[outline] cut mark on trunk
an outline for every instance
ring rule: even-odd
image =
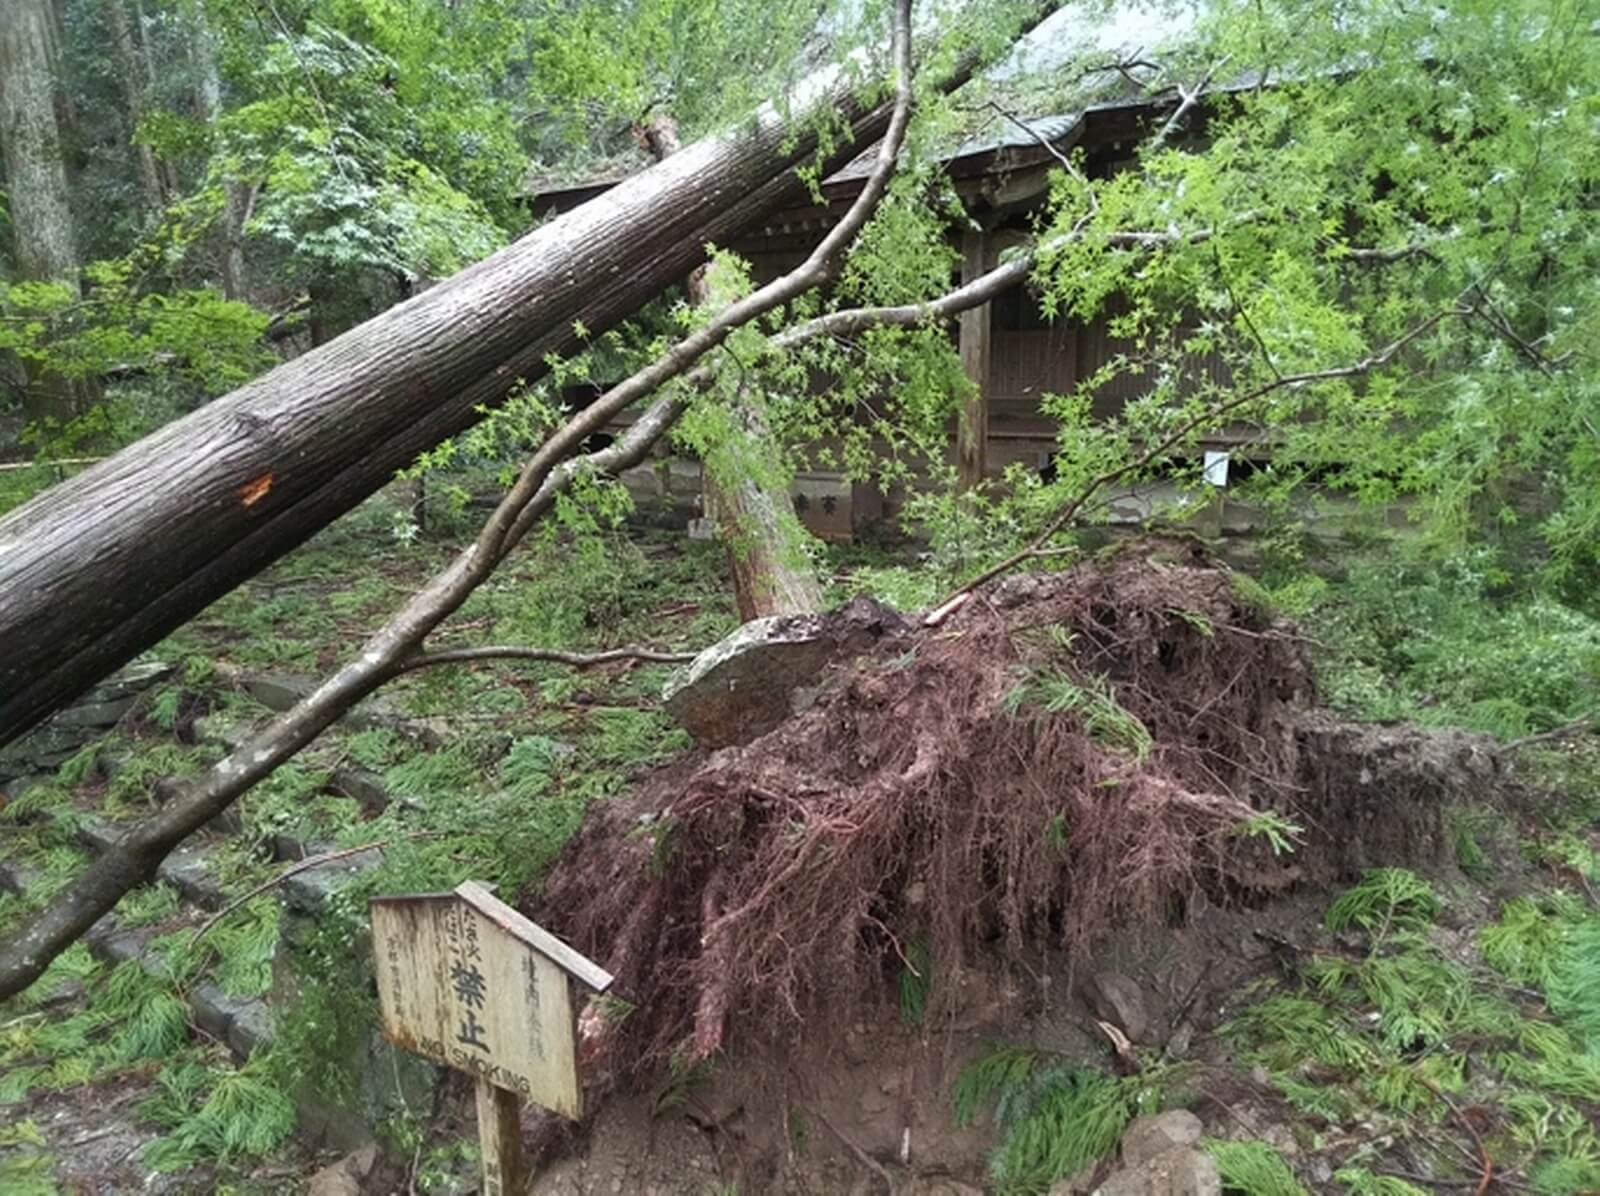
[[[248,508],[260,501],[270,492],[273,484],[273,474],[269,472],[239,488],[239,496],[244,506]]]

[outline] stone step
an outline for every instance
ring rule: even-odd
[[[434,751],[449,743],[450,731],[446,719],[427,717],[422,718],[403,715],[382,697],[368,697],[341,717],[341,722],[358,730],[377,729],[393,730]],[[281,713],[290,709],[317,686],[317,678],[306,674],[290,673],[258,673],[219,664],[217,670],[218,677],[247,693],[265,708]]]
[[[186,901],[210,911],[220,909],[228,899],[226,891],[212,876],[211,860],[218,846],[215,842],[195,842],[191,840],[175,849],[158,865],[157,878],[173,886]],[[83,820],[78,831],[80,842],[98,856],[108,851],[126,828],[119,824],[91,817]]]

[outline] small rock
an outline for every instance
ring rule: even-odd
[[[1122,1136],[1121,1145],[1124,1164],[1129,1167],[1137,1167],[1155,1157],[1175,1148],[1192,1146],[1199,1141],[1203,1128],[1199,1118],[1187,1110],[1177,1109],[1158,1114],[1137,1117],[1129,1125]]]
[[[1261,1139],[1287,1157],[1292,1157],[1300,1153],[1300,1145],[1289,1128],[1283,1125],[1271,1125],[1260,1135]]]
[[[1150,1158],[1139,1166],[1118,1171],[1096,1190],[1096,1196],[1221,1196],[1220,1174],[1215,1162],[1208,1153],[1190,1147],[1178,1147]]]
[[[1098,1016],[1119,1026],[1130,1039],[1137,1042],[1145,1041],[1149,1028],[1149,1021],[1142,992],[1138,984],[1126,975],[1109,971],[1095,974],[1090,981],[1090,998]]]
[[[313,1175],[306,1190],[307,1196],[361,1196],[363,1181],[373,1172],[378,1160],[377,1146],[369,1143]]]

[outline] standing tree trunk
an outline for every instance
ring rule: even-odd
[[[706,515],[713,521],[726,547],[738,612],[742,623],[765,616],[818,612],[824,603],[822,587],[802,548],[804,533],[782,488],[767,481],[775,470],[764,470],[725,485],[712,468],[702,469],[702,492]],[[733,412],[736,443],[730,454],[741,460],[767,455],[772,466],[777,467],[776,454],[765,447],[771,443],[756,396],[742,393]],[[679,150],[681,143],[676,122],[662,113],[641,128],[641,139],[658,162]],[[703,307],[708,301],[704,266],[690,273],[685,285],[691,304]]]
[[[260,183],[230,177],[223,182],[226,202],[222,220],[219,270],[224,296],[231,300],[248,303],[248,278],[244,247],[246,226],[252,217]],[[197,8],[193,11],[188,42],[196,79],[194,98],[195,110],[208,125],[215,125],[222,113],[222,82],[217,60],[215,37],[205,21],[203,10]]]
[[[151,146],[138,140],[139,126],[143,120],[147,74],[141,45],[135,40],[123,0],[106,0],[105,11],[109,31],[116,54],[123,93],[130,148],[139,179],[144,212],[147,219],[165,209],[166,195],[154,150]]]
[[[55,99],[59,44],[52,0],[11,0],[9,11],[0,23],[0,148],[3,152],[14,236],[14,260],[23,279],[78,284],[78,263]],[[93,391],[82,382],[30,366],[25,404],[29,419],[68,418],[82,411]]]

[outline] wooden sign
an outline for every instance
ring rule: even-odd
[[[473,1075],[478,1079],[478,1109],[486,1194],[517,1189],[521,1181],[519,1107],[524,1099],[570,1118],[581,1117],[581,1090],[576,1069],[576,1015],[569,977],[601,993],[613,982],[608,973],[503,903],[476,882],[467,881],[450,893],[373,898],[370,906],[383,1034],[398,1046]]]

